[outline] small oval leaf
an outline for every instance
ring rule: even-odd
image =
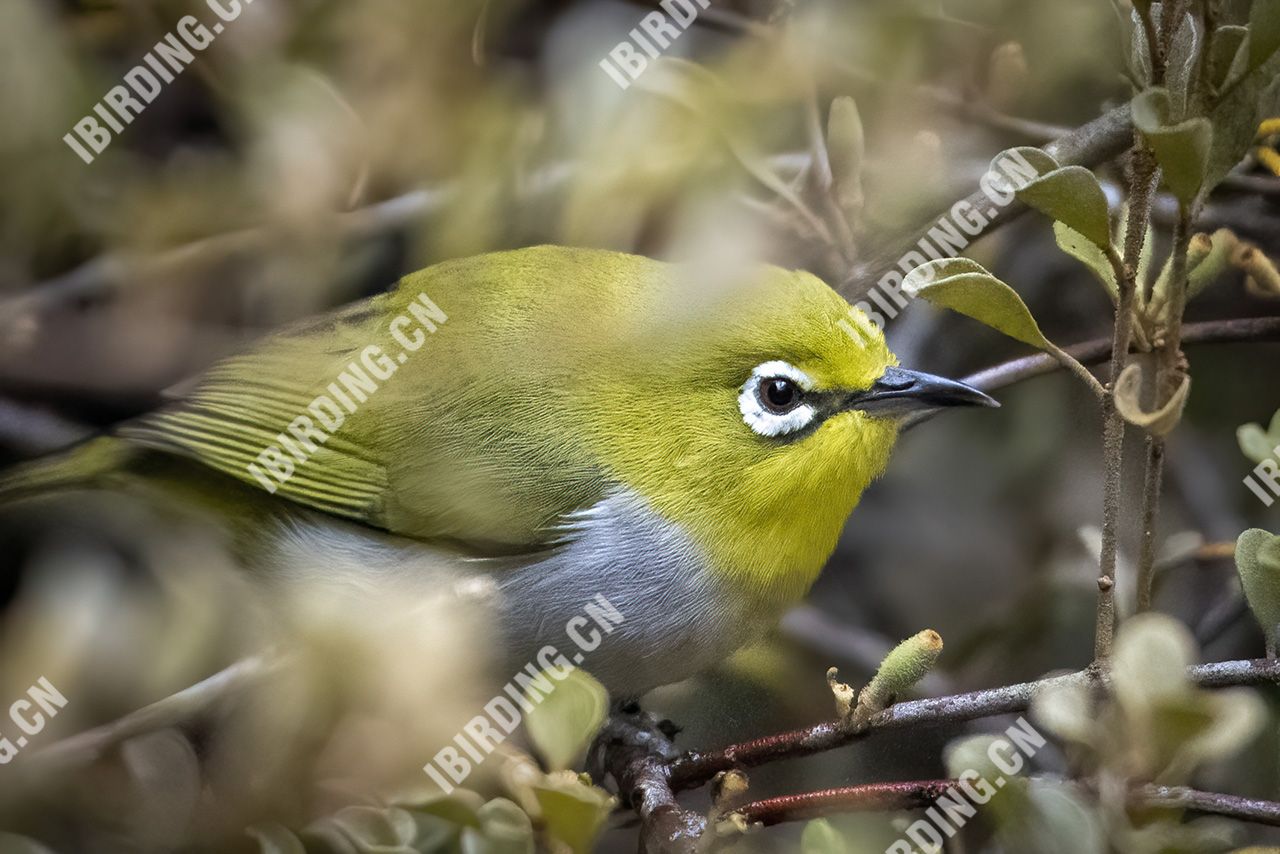
[[[1244,532],[1237,540],[1235,556],[1237,569],[1249,607],[1269,640],[1274,644],[1280,622],[1280,538],[1262,529],[1251,529]]]
[[[828,153],[837,200],[845,214],[856,220],[863,204],[862,171],[865,155],[865,139],[863,125],[854,98],[842,95],[832,102],[828,120],[827,141]]]
[[[1153,88],[1140,93],[1131,104],[1134,123],[1151,147],[1162,169],[1165,182],[1171,191],[1185,204],[1191,202],[1199,192],[1205,181],[1214,130],[1208,119],[1197,117],[1178,122],[1172,120],[1172,106],[1168,91],[1162,88]]]
[[[1054,223],[1055,240],[1061,250],[1087,266],[1112,297],[1113,301],[1118,300],[1118,286],[1113,268],[1102,248],[1060,221]]]
[[[902,287],[910,294],[922,297],[932,303],[950,309],[979,321],[1014,339],[1040,349],[1048,349],[1052,346],[1047,340],[1019,295],[1009,286],[969,259],[954,258],[929,262],[918,267],[906,277]]]
[[[1249,459],[1256,463],[1260,463],[1275,456],[1271,439],[1258,424],[1247,424],[1237,428],[1237,437],[1239,446],[1243,454]]]
[[[1017,198],[1082,235],[1091,242],[1104,249],[1111,245],[1111,232],[1108,207],[1105,194],[1095,175],[1085,167],[1072,165],[1057,168],[1032,180],[1016,192]]]
[[[1252,70],[1262,65],[1280,48],[1280,0],[1253,0],[1250,10],[1249,28],[1249,53],[1248,68]]]

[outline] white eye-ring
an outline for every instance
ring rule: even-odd
[[[769,437],[782,436],[805,428],[812,422],[817,412],[814,406],[804,400],[804,393],[813,390],[814,384],[806,374],[787,362],[774,360],[760,364],[754,368],[750,377],[741,388],[738,400],[744,422],[757,434]]]

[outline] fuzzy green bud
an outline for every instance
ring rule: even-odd
[[[874,678],[858,695],[858,703],[853,717],[856,724],[865,723],[870,717],[884,709],[898,697],[907,692],[923,678],[934,666],[943,649],[942,637],[935,631],[929,628],[898,644],[883,660]]]

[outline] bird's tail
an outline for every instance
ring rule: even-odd
[[[118,438],[104,436],[91,439],[62,451],[24,463],[0,473],[0,504],[6,504],[54,491],[88,485],[98,480],[104,475],[117,471],[132,454],[130,448]]]

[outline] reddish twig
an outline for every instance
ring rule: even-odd
[[[806,728],[759,738],[710,752],[688,752],[669,763],[669,783],[673,792],[701,786],[719,772],[737,768],[749,768],[781,760],[808,756],[838,748],[884,730],[958,722],[1025,711],[1037,691],[1047,687],[1098,678],[1093,671],[1080,671],[1069,675],[945,697],[897,703],[873,717],[865,728],[855,730],[840,721],[829,721]],[[1280,660],[1255,659],[1192,666],[1187,673],[1192,682],[1203,688],[1256,685],[1280,682]]]
[[[786,822],[807,820],[840,813],[916,810],[929,808],[957,783],[948,779],[931,780],[868,784],[765,799],[750,803],[734,811],[748,823],[770,826]],[[1133,787],[1129,802],[1134,806],[1182,809],[1280,827],[1280,803],[1182,787],[1146,784]]]
[[[734,811],[748,823],[768,826],[790,821],[805,820],[835,813],[908,810],[927,808],[955,784],[951,779],[868,784],[765,799],[750,803]]]

